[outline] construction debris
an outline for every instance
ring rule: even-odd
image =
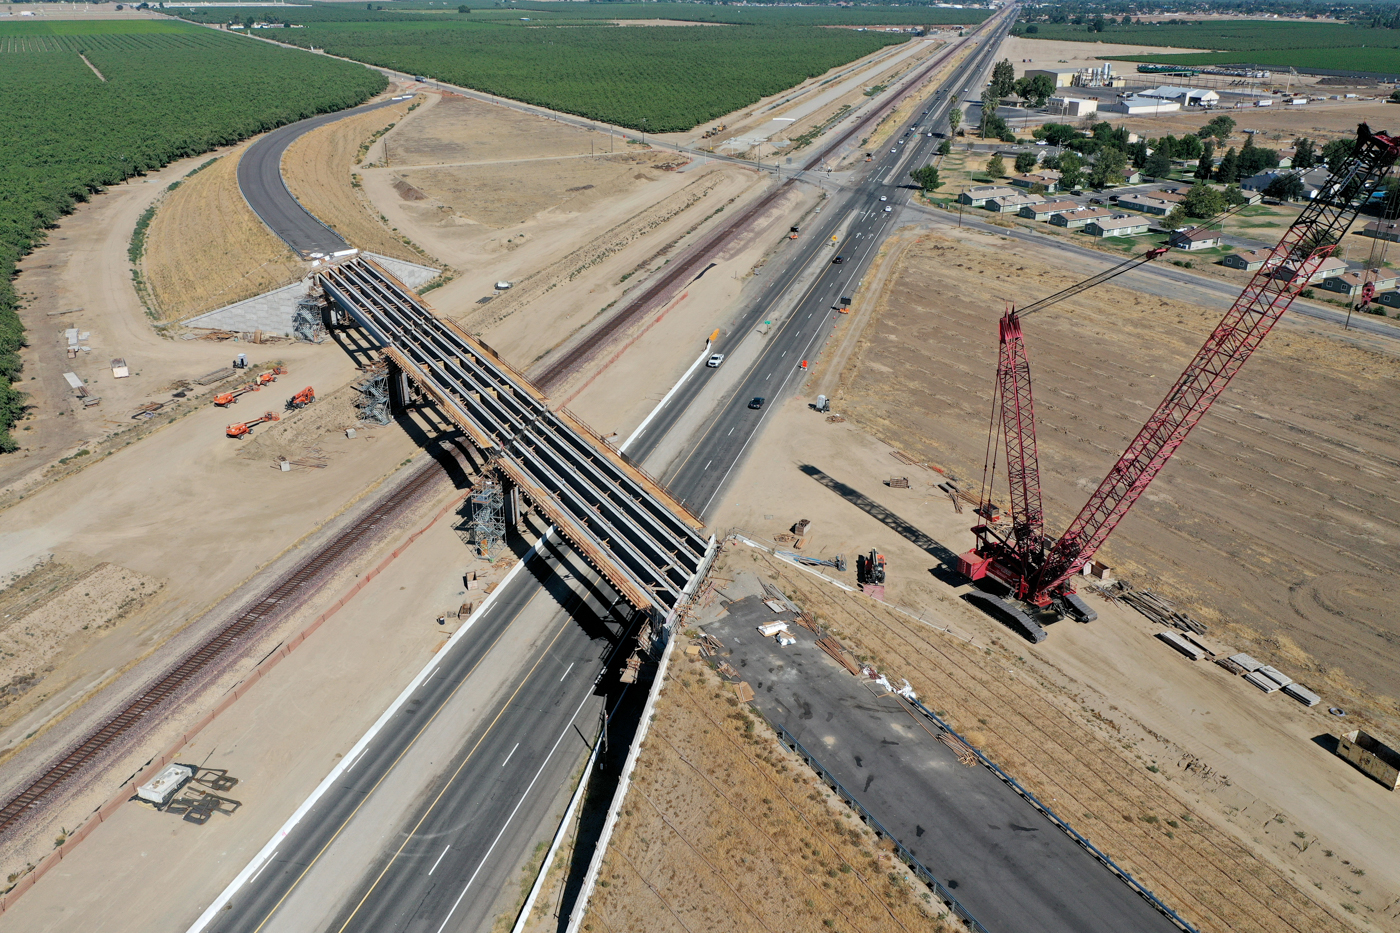
[[[734,691],[739,701],[744,703],[751,702],[755,697],[755,693],[752,687],[745,681],[741,681],[734,685]]]
[[[194,380],[198,385],[207,386],[227,379],[235,375],[236,371],[231,367],[225,367],[214,371],[204,376]]]
[[[1117,602],[1124,602],[1155,623],[1171,626],[1182,630],[1200,635],[1208,631],[1208,626],[1185,613],[1176,610],[1172,603],[1149,589],[1138,589],[1123,581],[1114,581],[1112,586],[1100,587],[1098,591],[1107,598]]]
[[[970,767],[976,767],[980,762],[973,749],[958,737],[948,732],[940,732],[937,737],[939,741],[953,751],[961,764]]]
[[[816,643],[824,652],[853,675],[859,676],[861,669],[850,656],[846,649],[833,637],[828,634],[817,638]]]
[[[637,682],[641,664],[641,657],[639,653],[634,651],[627,661],[619,676],[621,682],[630,684]]]
[[[908,477],[902,477],[890,476],[886,484],[891,488],[907,489],[910,488],[910,481]]]
[[[843,416],[836,414],[827,416],[826,421],[829,423],[841,423],[847,421]]]

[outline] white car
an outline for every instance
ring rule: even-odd
[[[879,196],[879,201],[883,202],[887,201],[887,196]]]
[[[891,206],[887,206],[884,208],[884,212],[888,212],[887,213],[892,211],[892,207]]]
[[[897,151],[897,149],[892,148],[891,151],[891,153],[896,153]]]
[[[725,358],[725,354],[714,354],[706,361],[706,366],[710,368],[718,368],[722,363]]]
[[[928,137],[933,137],[934,133],[930,131],[926,133],[927,138]]]

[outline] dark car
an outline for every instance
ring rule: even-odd
[[[832,261],[833,264],[843,264],[845,257],[837,255]]]
[[[1100,205],[1104,204],[1103,199],[1099,198],[1091,198],[1090,201],[1091,204]]]
[[[748,409],[758,410],[763,408],[766,400],[764,397],[754,397],[748,404]]]

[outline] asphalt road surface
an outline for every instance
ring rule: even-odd
[[[1117,881],[1089,854],[985,767],[965,767],[892,696],[880,697],[825,656],[809,631],[793,626],[796,645],[781,648],[774,639],[756,637],[754,627],[775,617],[757,599],[730,604],[729,611],[706,623],[706,629],[732,648],[728,661],[741,671],[756,691],[756,704],[769,721],[782,725],[939,879],[980,923],[993,933],[1167,933],[1178,928],[1129,887]]]
[[[395,101],[387,100],[343,111],[322,114],[280,128],[266,135],[250,146],[240,159],[237,169],[239,187],[248,204],[265,224],[293,250],[305,258],[314,253],[327,254],[350,248],[346,241],[306,210],[287,188],[280,171],[281,159],[289,145],[307,132],[343,118],[387,106]]]

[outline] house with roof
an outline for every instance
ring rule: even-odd
[[[958,195],[958,202],[966,206],[979,207],[985,206],[986,201],[990,198],[1003,197],[1020,193],[1015,188],[999,185],[983,185],[972,187]]]
[[[1366,224],[1360,234],[1369,237],[1396,242],[1400,242],[1400,221],[1390,221],[1383,220],[1370,222]]]
[[[1277,263],[1269,263],[1273,249],[1263,248],[1226,255],[1222,260],[1222,264],[1231,268],[1252,272],[1264,267],[1268,262],[1270,266]]]
[[[1032,172],[1022,175],[1013,176],[1010,180],[1013,186],[1025,188],[1031,188],[1037,185],[1043,185],[1047,192],[1056,192],[1062,174],[1054,170],[1046,169],[1040,171]]]
[[[1378,303],[1387,307],[1396,308],[1400,308],[1400,291],[1392,290],[1377,293],[1373,300]]]
[[[1181,104],[1176,102],[1163,99],[1133,95],[1102,106],[1101,110],[1121,113],[1127,115],[1157,115],[1175,112],[1181,110]]]
[[[1335,257],[1330,257],[1323,260],[1307,281],[1306,285],[1317,285],[1323,283],[1325,279],[1341,275],[1349,270],[1345,261]],[[1277,278],[1291,278],[1297,274],[1297,265],[1290,263],[1281,263],[1272,275]]]
[[[1018,192],[1011,195],[989,198],[983,206],[987,210],[996,213],[1016,213],[1025,206],[1038,204],[1049,200],[1040,195]]]
[[[1019,210],[1018,215],[1024,218],[1040,221],[1047,221],[1052,219],[1055,214],[1078,210],[1080,206],[1077,202],[1070,200],[1061,200],[1059,201],[1045,201],[1039,204],[1025,205]]]
[[[1154,192],[1146,192],[1122,197],[1116,202],[1118,207],[1135,210],[1160,216],[1164,216],[1186,199],[1182,196],[1166,190]]]
[[[1171,247],[1188,251],[1215,248],[1221,245],[1222,234],[1220,230],[1202,227],[1173,231],[1169,237],[1168,242]]]
[[[1145,218],[1129,215],[1116,214],[1109,217],[1092,220],[1084,225],[1084,231],[1092,236],[1105,237],[1136,236],[1148,232],[1151,223]]]
[[[1322,288],[1354,298],[1361,295],[1367,281],[1367,274],[1363,271],[1350,271],[1324,279],[1320,284]],[[1394,270],[1380,269],[1371,273],[1371,280],[1374,284],[1374,293],[1395,290],[1399,281]]]
[[[1050,224],[1071,229],[1080,229],[1090,222],[1111,217],[1114,213],[1108,209],[1097,207],[1085,207],[1075,210],[1055,214],[1049,219]]]

